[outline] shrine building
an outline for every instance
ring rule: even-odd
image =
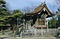
[[[36,28],[47,28],[48,26],[48,21],[45,19],[47,18],[55,16],[56,15],[52,13],[48,8],[45,3],[42,3],[41,5],[34,9],[34,11],[27,13],[26,13],[24,17],[26,21],[32,20],[33,21],[33,25],[31,26],[34,26]]]

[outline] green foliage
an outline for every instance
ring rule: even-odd
[[[16,10],[15,11],[14,9],[13,14],[21,12],[22,11]]]
[[[60,15],[58,15],[58,19],[60,22]]]
[[[60,27],[60,15],[58,15],[57,25]]]
[[[13,10],[16,12],[13,12],[12,17],[14,17],[14,19],[20,18],[21,19],[23,15],[23,13],[22,12],[18,10]]]
[[[48,27],[51,28],[55,28],[56,26],[56,20],[57,19],[53,18],[52,19],[48,21]]]
[[[1,13],[4,9],[5,11],[5,8],[0,8]]]
[[[60,8],[57,10],[60,11]]]
[[[5,26],[4,22],[2,22],[1,24],[0,22],[0,26]]]
[[[13,13],[12,17],[17,17],[22,18],[23,14],[22,12],[18,10],[14,10]]]
[[[6,2],[2,0],[0,0],[0,3],[5,4]]]
[[[1,5],[0,10],[0,26],[5,26],[5,19],[9,18],[8,17],[9,14],[10,16],[10,14],[7,10],[5,6],[5,2],[6,3],[4,0],[0,0],[0,7]]]
[[[5,16],[10,14],[7,10],[5,6],[5,2],[6,3],[4,0],[0,0],[0,7],[1,5],[0,10],[0,16]],[[3,5],[4,5],[4,6],[3,7]]]
[[[22,16],[23,16],[23,13],[20,10],[15,10],[13,11],[13,14],[11,14],[7,11],[7,9],[6,9],[5,4],[6,2],[2,0],[0,0],[0,4],[2,7],[0,7],[0,22],[2,22],[3,21],[5,24],[10,23],[13,26],[13,25],[16,26],[17,23],[17,20],[15,19],[20,18],[21,20]],[[3,23],[2,24],[0,23],[1,27],[3,25]],[[2,5],[1,4],[2,4]],[[4,5],[4,6],[3,5]],[[10,20],[11,19],[11,20]]]

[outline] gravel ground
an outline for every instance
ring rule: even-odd
[[[31,38],[27,38],[15,37],[11,37],[9,38],[3,38],[6,39],[57,39],[54,37],[39,37]]]

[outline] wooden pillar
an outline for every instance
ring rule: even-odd
[[[38,21],[40,20],[37,18],[37,25],[39,25]]]

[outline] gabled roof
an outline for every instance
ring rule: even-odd
[[[35,14],[39,12],[45,7],[47,12],[54,16],[55,14],[52,13],[47,7],[45,3],[42,4],[36,8],[35,7],[34,11],[27,13],[25,14],[27,15],[31,15]]]

